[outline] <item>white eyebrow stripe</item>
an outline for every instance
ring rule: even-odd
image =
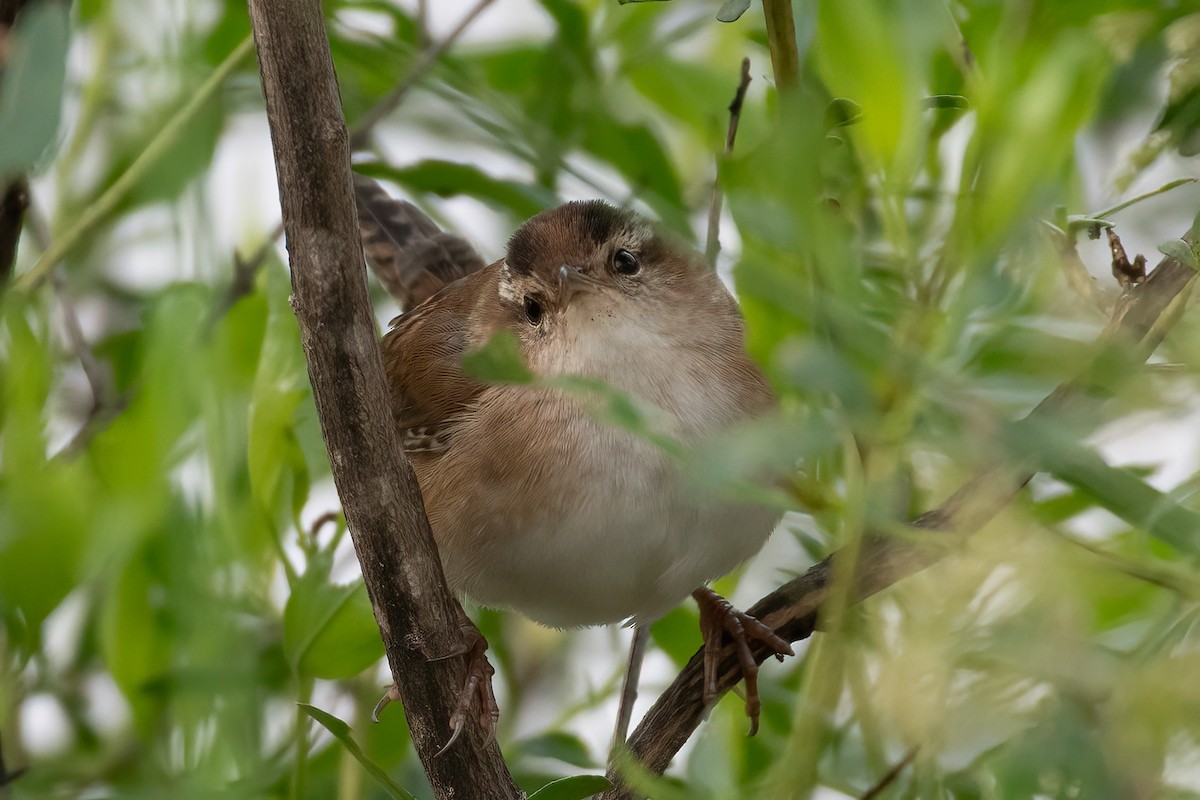
[[[498,283],[498,295],[501,300],[516,303],[520,298],[520,293],[517,289],[512,279],[512,275],[506,262],[500,270],[500,279]]]

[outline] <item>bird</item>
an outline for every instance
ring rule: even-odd
[[[625,622],[644,626],[692,595],[699,605],[705,646],[705,700],[716,695],[716,668],[725,632],[735,640],[747,685],[746,708],[755,731],[760,707],[748,639],[762,640],[781,658],[792,649],[767,626],[734,608],[706,585],[757,554],[778,522],[777,510],[699,492],[686,481],[677,456],[657,438],[689,447],[776,410],[777,402],[761,370],[746,352],[743,317],[734,298],[701,254],[634,211],[596,200],[570,202],[537,214],[516,228],[501,258],[488,264],[464,238],[443,230],[413,204],[392,198],[370,177],[354,174],[360,229],[368,262],[403,309],[382,338],[381,349],[402,446],[414,467],[447,582],[458,597],[486,607],[511,609],[549,627],[570,628]],[[565,376],[597,380],[642,408],[659,438],[622,428],[596,414],[594,401],[558,381]],[[510,337],[534,381],[490,383],[463,370],[463,358],[500,336]],[[469,684],[450,723],[456,739],[472,701],[480,704],[482,725],[499,717],[478,632],[470,649]]]

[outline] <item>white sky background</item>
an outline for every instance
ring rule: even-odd
[[[231,118],[208,175],[184,204],[197,203],[202,212],[177,222],[169,208],[148,209],[130,217],[114,239],[110,271],[122,284],[150,288],[181,279],[225,280],[228,276],[210,273],[229,268],[229,258],[215,254],[252,251],[280,217],[267,122],[260,112]],[[1163,462],[1151,482],[1168,491],[1200,465],[1200,406],[1192,399],[1179,414],[1140,414],[1110,425],[1095,438],[1103,454],[1115,464]],[[1110,139],[1082,138],[1077,147],[1089,208],[1095,211],[1183,176],[1200,177],[1200,160],[1161,159],[1120,198],[1112,192],[1112,178],[1154,120],[1145,117]],[[1200,203],[1200,186],[1193,185],[1141,204],[1116,217],[1128,252],[1146,254],[1151,264],[1157,261],[1156,244],[1181,235]],[[499,0],[482,14],[458,43],[460,47],[545,35],[554,29],[545,12],[533,0]],[[629,631],[609,628],[582,632],[572,656],[572,677],[580,690],[603,683],[623,664]],[[780,563],[804,568],[808,561],[791,536],[777,534],[750,567],[733,600],[743,608],[781,582]],[[62,707],[48,694],[27,698],[21,712],[25,744],[33,754],[48,754],[69,746],[69,728]],[[489,260],[498,254],[508,233],[497,216],[469,198],[435,201],[443,217],[470,237]],[[386,121],[377,132],[385,153],[398,163],[438,157],[463,161],[477,155]],[[148,37],[157,37],[156,25],[168,33],[159,41],[169,50],[180,20],[199,12],[183,0],[160,4],[137,4]],[[606,752],[616,701],[582,716],[572,725],[599,758]],[[48,651],[65,660],[81,618],[81,609],[69,602],[47,624]],[[652,652],[647,660],[634,724],[675,672],[664,655]],[[433,38],[444,36],[475,0],[429,0]],[[128,715],[123,699],[105,676],[95,678],[97,718],[124,720]],[[1080,251],[1093,276],[1111,283],[1107,246],[1084,240]],[[82,80],[89,70],[89,42],[77,36],[70,61],[74,81]],[[328,483],[315,489],[306,520],[337,506],[336,494]],[[84,300],[79,307],[87,336],[99,336],[107,323],[102,313]],[[557,709],[534,709],[518,722],[521,734],[541,731]],[[1097,535],[1114,522],[1099,510],[1078,522],[1081,533]],[[738,240],[727,214],[723,229],[723,265],[735,262]],[[488,172],[525,175],[525,166],[514,160],[510,166],[489,150]],[[348,541],[340,559],[340,579],[350,579],[358,568]],[[35,181],[34,193],[43,209],[54,200],[49,180]],[[561,189],[568,198],[592,196],[587,185],[567,183]],[[378,16],[342,17],[342,24],[377,25]],[[394,308],[379,308],[378,317],[383,323],[394,315]],[[754,76],[769,73],[769,63],[754,63]],[[693,220],[698,233],[704,228],[703,209]],[[349,713],[332,697],[332,713]],[[603,186],[613,184],[612,175],[596,175]],[[78,110],[68,101],[65,124]],[[756,79],[751,91],[762,92],[765,82]],[[292,710],[283,708],[280,718],[291,720]],[[1054,491],[1050,482],[1043,482],[1040,491]],[[100,168],[100,164],[84,162],[84,168]],[[202,219],[203,230],[191,223]]]

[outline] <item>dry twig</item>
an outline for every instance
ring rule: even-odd
[[[729,106],[729,119],[723,154],[726,158],[732,153],[734,145],[742,108],[747,90],[751,81],[750,72],[750,58],[743,58],[741,65],[741,78],[734,97]],[[718,176],[714,181],[712,197],[709,211],[705,254],[709,264],[715,267],[720,249],[719,232],[723,197]],[[718,158],[718,167],[722,159]]]
[[[915,758],[919,748],[914,745],[903,758],[884,774],[874,786],[861,796],[860,800],[873,800],[881,795],[883,791],[897,779],[900,774]]]

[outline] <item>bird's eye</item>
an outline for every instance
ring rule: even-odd
[[[524,302],[524,311],[526,318],[530,325],[537,327],[541,323],[543,315],[543,311],[541,303],[534,296],[526,296]]]
[[[636,257],[626,249],[618,249],[613,256],[613,262],[615,270],[619,273],[625,275],[634,275],[638,273],[640,269],[640,265]]]

